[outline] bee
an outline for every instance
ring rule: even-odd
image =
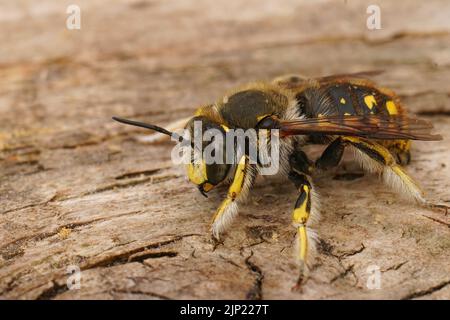
[[[397,95],[390,90],[379,86],[366,77],[380,73],[376,72],[334,75],[316,78],[306,78],[299,75],[291,75],[279,77],[270,82],[255,82],[240,87],[230,92],[214,103],[198,108],[194,116],[187,121],[185,129],[192,133],[195,121],[200,121],[203,129],[214,128],[225,136],[229,129],[277,130],[280,138],[279,154],[280,170],[294,185],[298,193],[292,212],[292,224],[296,231],[294,254],[300,270],[299,284],[305,279],[316,252],[315,246],[317,237],[315,229],[320,216],[320,197],[314,185],[312,177],[315,171],[324,171],[337,166],[340,162],[345,149],[353,149],[356,161],[368,172],[379,174],[387,185],[421,205],[431,205],[415,181],[407,173],[404,168],[411,160],[411,140],[438,141],[443,137],[431,133],[432,125],[426,121],[409,116]],[[239,205],[243,203],[261,169],[260,163],[251,162],[245,151],[234,163],[195,163],[191,160],[187,165],[188,178],[204,196],[220,184],[230,181],[227,194],[215,213],[211,225],[213,239],[219,239],[237,214]],[[117,121],[154,130],[173,137],[179,141],[188,140],[168,130],[157,126],[120,118],[112,117]],[[323,152],[316,160],[311,160],[303,149],[310,144],[326,145]],[[202,149],[209,143],[203,143]]]

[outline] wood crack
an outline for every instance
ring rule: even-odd
[[[170,297],[160,294],[154,292],[137,290],[135,289],[128,289],[130,290],[124,289],[114,289],[109,292],[113,295],[118,294],[124,294],[143,295],[153,297],[162,300],[172,300]]]
[[[262,286],[264,275],[261,269],[257,265],[250,261],[250,260],[253,255],[253,251],[251,251],[251,254],[245,259],[245,263],[247,267],[255,276],[254,282],[252,286],[246,295],[246,299],[251,300],[263,300]]]
[[[195,236],[202,236],[199,234],[187,234],[183,235],[177,236],[171,239],[150,244],[130,250],[117,254],[100,258],[96,261],[88,262],[80,268],[84,270],[102,267],[108,267],[133,262],[133,256],[136,261],[141,261],[145,260],[146,255],[153,258],[165,256],[170,256],[174,257],[178,254],[175,252],[166,252],[162,253],[152,252],[145,252],[150,249],[154,249],[174,243],[183,239],[183,238]],[[142,253],[142,256],[138,255]]]
[[[409,300],[426,296],[431,294],[442,289],[448,285],[450,284],[450,280],[449,280],[442,282],[435,286],[422,290],[413,292],[400,299],[402,300]]]
[[[65,228],[73,230],[85,226],[95,223],[116,218],[140,213],[143,211],[140,210],[136,211],[127,212],[115,215],[111,217],[104,217],[90,220],[86,221],[82,221],[70,223],[63,225],[57,227],[51,231],[40,233],[34,234],[30,236],[22,237],[6,244],[0,247],[0,255],[6,260],[13,258],[13,257],[17,255],[11,255],[11,250],[15,251],[14,248],[19,247],[21,251],[29,242],[34,241],[41,241],[51,237],[57,235],[61,229]]]
[[[198,234],[184,234],[165,241],[160,241],[153,243],[111,256],[98,259],[98,261],[88,262],[81,266],[79,270],[84,271],[96,268],[104,267],[108,267],[135,262],[140,262],[141,258],[139,255],[135,256],[137,261],[131,261],[133,256],[134,255],[152,248],[158,248],[181,240],[184,238],[194,236],[201,236]],[[52,286],[41,293],[37,298],[39,300],[48,300],[55,299],[59,295],[69,290],[66,285],[62,285],[58,283],[57,278],[52,279]],[[176,252],[154,252],[154,254],[147,253],[150,258],[156,258],[176,255]],[[59,277],[58,279],[62,279],[64,277]],[[145,257],[145,253],[144,255],[141,257]],[[146,258],[142,258],[143,261]]]

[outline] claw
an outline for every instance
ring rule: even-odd
[[[218,237],[217,239],[212,233],[211,235],[211,239],[213,246],[213,250],[214,252],[219,245],[223,245],[224,243],[222,239],[221,241]]]
[[[308,274],[309,274],[308,269],[305,263],[303,261],[300,265],[299,270],[299,275],[297,279],[296,284],[290,289],[293,291],[298,292],[302,292],[302,288],[303,286],[307,281],[309,277]]]

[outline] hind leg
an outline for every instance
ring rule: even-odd
[[[424,197],[423,192],[415,181],[407,174],[388,149],[379,143],[360,138],[352,137],[344,137],[343,139],[357,149],[362,164],[365,169],[369,171],[381,174],[386,184],[392,187],[401,194],[413,199],[422,204],[428,204]]]
[[[345,147],[348,143],[347,139],[340,137],[338,137],[331,143],[329,145],[322,154],[319,159],[317,159],[315,163],[315,167],[319,169],[325,170],[329,169],[338,165],[342,157]],[[397,163],[404,166],[410,163],[411,159],[410,149],[411,147],[411,140],[397,140],[391,141],[385,140],[380,142],[380,144],[389,150],[389,151],[395,159]]]

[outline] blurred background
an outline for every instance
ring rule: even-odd
[[[126,298],[131,297],[210,298],[293,298],[362,297],[407,298],[425,288],[441,283],[448,274],[448,221],[438,214],[427,213],[442,223],[418,221],[411,207],[393,204],[392,211],[412,211],[410,216],[391,218],[381,206],[376,224],[368,201],[388,203],[391,196],[380,186],[369,186],[369,201],[362,192],[369,182],[365,179],[349,182],[336,181],[324,190],[331,214],[322,227],[325,244],[344,250],[359,251],[360,239],[369,238],[364,255],[348,262],[325,255],[325,265],[334,265],[331,269],[318,267],[318,280],[303,294],[291,293],[289,288],[295,278],[289,249],[291,237],[288,214],[262,225],[255,224],[275,212],[289,213],[296,192],[287,187],[273,198],[259,198],[244,211],[241,226],[232,232],[219,256],[208,249],[207,227],[210,216],[220,201],[220,194],[205,202],[184,179],[182,168],[172,168],[170,161],[170,144],[144,145],[133,139],[143,131],[112,123],[110,117],[116,115],[163,125],[192,114],[198,105],[214,101],[231,88],[249,81],[266,80],[288,73],[316,76],[372,70],[385,70],[374,80],[398,93],[409,110],[435,123],[437,130],[447,138],[450,121],[450,2],[446,0],[373,1],[301,0],[270,1],[244,0],[210,1],[202,0],[64,1],[1,0],[0,9],[0,298]],[[449,187],[448,141],[431,144],[418,143],[411,171],[435,197],[450,201],[444,190]],[[367,261],[376,259],[384,270],[402,263],[412,255],[417,261],[414,267],[386,275],[393,287],[387,291],[366,292],[364,276]],[[265,275],[264,287],[254,287],[255,272],[240,273],[221,259],[232,261],[243,270],[247,270],[242,251],[234,245],[265,237],[269,234],[275,244],[254,246],[254,260]],[[87,279],[82,290],[63,289],[67,265],[79,265]],[[171,239],[174,245],[145,267],[145,261],[156,255],[149,249]],[[80,29],[71,29],[74,11],[66,12],[70,4],[80,8]],[[371,29],[369,21],[376,12],[367,9],[372,5],[378,5],[380,29]],[[364,200],[350,209],[337,200],[350,195]],[[409,245],[416,237],[427,239],[418,253]],[[348,210],[359,210],[362,215],[356,220],[344,220]],[[268,185],[259,188],[260,196],[274,192]],[[449,297],[449,289],[435,293],[437,298]],[[404,257],[389,249],[394,244],[404,253]],[[354,239],[342,237],[351,229]],[[427,276],[412,279],[413,272]],[[351,190],[339,196],[340,188]],[[344,227],[332,228],[336,221]],[[399,242],[402,234],[411,236]],[[260,218],[251,218],[255,210]]]

